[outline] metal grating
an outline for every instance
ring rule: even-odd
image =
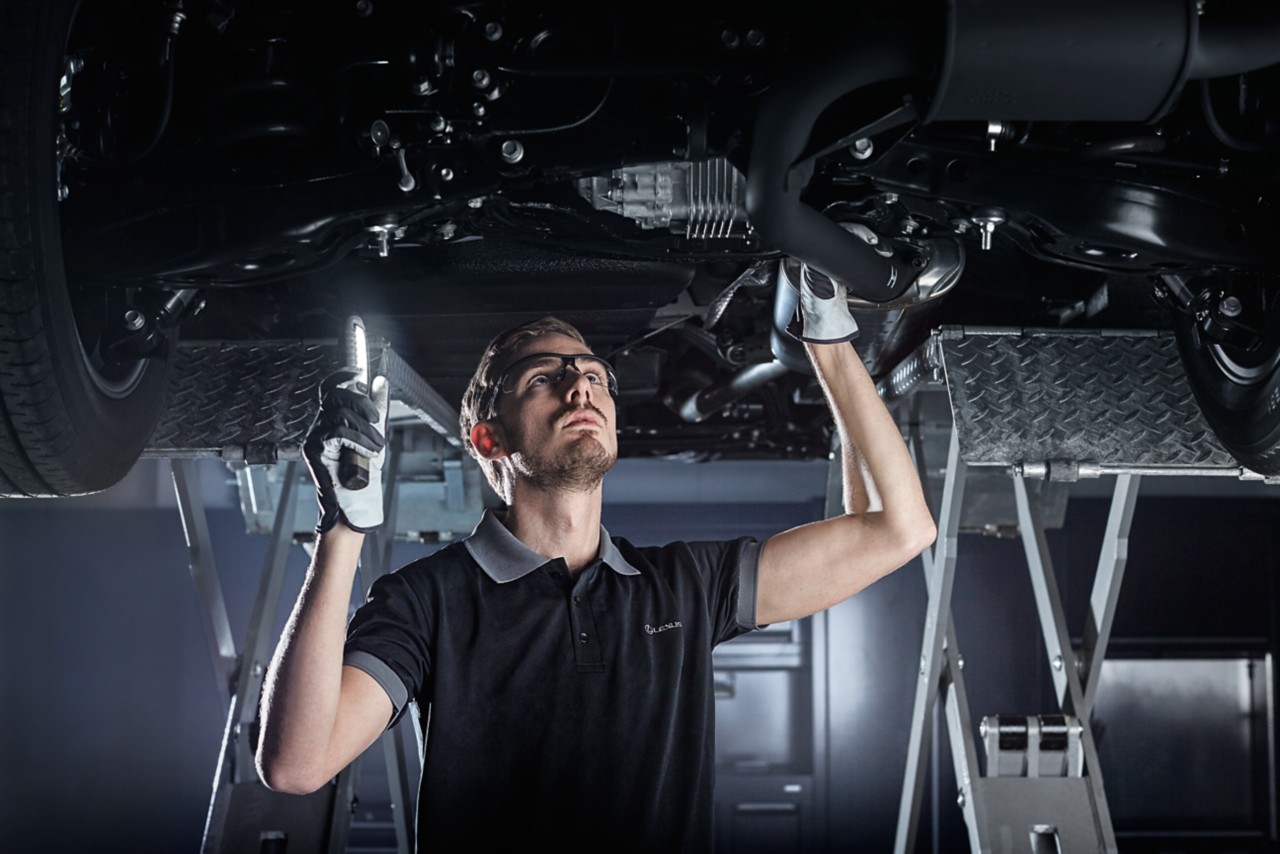
[[[228,461],[259,463],[301,459],[301,446],[318,408],[319,383],[342,364],[336,339],[304,341],[185,341],[178,344],[165,410],[143,456],[168,458],[219,457]],[[393,404],[399,403],[454,444],[459,444],[456,412],[381,339],[369,343],[372,371],[388,376]]]
[[[1173,335],[1154,331],[991,329],[944,327],[935,333],[935,342],[945,373],[963,460],[975,465],[1062,464],[1074,469],[1094,465],[1102,467],[1238,471],[1240,467],[1208,427],[1188,385]]]

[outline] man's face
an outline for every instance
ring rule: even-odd
[[[589,491],[598,486],[617,459],[616,406],[597,363],[581,359],[566,368],[564,361],[552,357],[521,362],[536,353],[570,355],[590,353],[585,345],[565,335],[549,334],[528,341],[508,358],[505,364],[516,368],[508,371],[506,387],[511,390],[498,398],[497,416],[513,467],[526,479],[544,490]]]

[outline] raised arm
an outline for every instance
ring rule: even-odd
[[[758,578],[757,620],[761,625],[810,615],[846,599],[918,555],[936,536],[936,529],[926,503],[919,479],[896,424],[883,404],[864,365],[847,339],[834,343],[806,343],[806,349],[830,405],[842,447],[845,514],[792,529],[768,539],[762,548]],[[880,499],[880,510],[869,513],[858,458],[862,458]],[[850,318],[847,326],[825,332],[826,337],[851,336],[857,330]],[[835,296],[826,298],[848,317],[842,287]],[[825,310],[821,306],[805,308],[808,313]],[[817,327],[806,313],[806,327]]]
[[[386,382],[374,380],[374,402],[338,385],[327,388],[317,422],[310,432],[305,452],[319,492],[321,515],[314,558],[265,677],[256,763],[261,780],[272,790],[305,794],[320,788],[373,743],[389,722],[393,709],[386,691],[364,671],[342,664],[349,603],[364,533],[382,523],[381,488],[382,432],[371,425],[385,426]],[[343,489],[337,482],[341,447],[351,447],[369,460],[369,485],[358,492]]]

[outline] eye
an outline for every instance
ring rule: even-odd
[[[605,381],[603,376],[596,372],[588,371],[586,374],[589,382],[594,385],[603,385]]]
[[[549,375],[545,373],[539,373],[531,376],[525,384],[530,387],[546,385],[552,381]]]

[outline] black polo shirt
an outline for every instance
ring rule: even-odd
[[[760,545],[753,538],[638,548],[601,530],[600,557],[572,579],[562,558],[549,560],[527,548],[489,511],[471,536],[378,580],[350,623],[344,661],[369,673],[388,691],[398,720],[411,697],[419,703],[426,739],[417,819],[420,850],[493,850],[540,841],[591,846],[589,850],[703,851],[711,849],[714,766],[713,646],[755,627],[756,575]]]

